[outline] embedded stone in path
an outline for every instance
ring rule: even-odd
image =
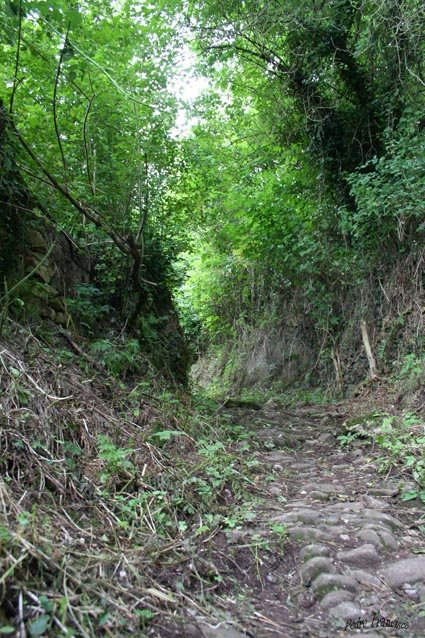
[[[334,607],[340,603],[346,601],[351,601],[353,598],[353,593],[349,591],[345,590],[335,590],[326,594],[319,603],[319,606],[324,609],[328,609]]]
[[[364,510],[364,504],[359,501],[346,501],[348,502],[334,503],[326,508],[328,512],[346,512],[350,513],[361,512]]]
[[[365,509],[363,513],[363,518],[367,521],[379,523],[385,525],[391,529],[400,529],[404,526],[399,520],[388,514],[382,512],[369,509]]]
[[[309,492],[309,497],[315,500],[323,501],[327,501],[330,500],[330,499],[331,494],[316,490],[311,490],[313,491]]]
[[[397,550],[399,545],[398,542],[393,535],[389,532],[387,527],[378,524],[370,523],[365,525],[362,531],[371,531],[378,535],[379,541],[380,539],[380,544],[390,549]],[[372,539],[373,535],[371,535],[370,541],[372,544],[376,544]],[[362,535],[363,540],[370,540],[367,538],[365,538],[365,534]]]
[[[397,550],[399,545],[398,541],[396,540],[392,534],[384,530],[381,530],[378,532],[383,543],[385,547],[387,547],[394,550]]]
[[[331,445],[335,443],[336,439],[334,435],[330,433],[325,432],[320,435],[317,441],[320,445]]]
[[[288,513],[282,514],[278,516],[272,518],[271,520],[284,523],[299,522],[306,524],[313,524],[320,518],[321,514],[317,510],[311,509],[295,509]]]
[[[302,471],[304,470],[308,470],[312,469],[312,463],[310,462],[299,462],[295,463],[292,463],[290,467],[291,470]]]
[[[371,488],[369,489],[369,493],[373,495],[380,496],[389,497],[394,496],[398,494],[399,490],[398,486],[393,485],[395,486],[387,488]]]
[[[342,551],[337,553],[337,558],[341,561],[355,567],[366,567],[377,564],[380,559],[374,545],[370,544],[366,544],[348,551]]]
[[[312,589],[318,598],[323,598],[328,592],[336,590],[345,589],[355,592],[358,588],[358,584],[354,578],[350,576],[339,575],[335,574],[320,574],[312,583]]]
[[[353,603],[348,601],[346,602],[342,602],[335,607],[330,609],[329,613],[336,618],[341,619],[345,621],[349,620],[356,621],[361,618],[366,614],[363,610]]]
[[[279,451],[275,451],[265,454],[263,458],[271,463],[279,463],[285,465],[290,463],[294,460],[293,457],[289,456],[287,453]]]
[[[406,583],[415,583],[419,581],[425,581],[425,556],[421,555],[414,558],[410,558],[397,561],[381,572],[383,577],[392,588],[396,588],[401,586]]]
[[[232,627],[221,625],[217,627],[208,627],[201,625],[202,629],[202,633],[201,635],[207,638],[246,638],[246,634],[239,631]]]
[[[377,510],[383,510],[388,509],[388,503],[385,502],[379,499],[374,498],[374,497],[367,494],[363,495],[362,499],[366,507],[371,508]]]
[[[308,541],[318,541],[329,540],[331,539],[331,535],[321,530],[317,529],[313,527],[305,526],[296,526],[298,527],[288,528],[288,535],[295,540]]]
[[[308,561],[309,559],[314,557],[329,556],[330,552],[330,548],[324,545],[318,544],[311,544],[302,548],[300,552],[300,559],[303,561]]]
[[[339,494],[344,493],[344,489],[341,485],[337,484],[329,483],[309,483],[301,488],[301,493],[307,493],[313,491],[319,491],[323,493],[330,494]]]
[[[332,574],[335,573],[335,568],[330,559],[325,557],[315,557],[310,559],[302,566],[300,570],[300,574],[302,582],[305,586],[310,586],[311,582],[321,574],[324,573]]]
[[[362,569],[359,569],[351,571],[351,575],[361,584],[367,587],[371,587],[378,588],[382,586],[382,584],[378,578],[365,570]]]
[[[375,529],[364,528],[356,533],[356,537],[362,540],[372,544],[378,548],[382,547],[382,543]]]

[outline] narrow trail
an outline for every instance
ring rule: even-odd
[[[390,637],[417,638],[425,636],[425,545],[419,529],[424,520],[423,508],[402,502],[397,498],[398,482],[396,477],[385,477],[377,472],[376,461],[379,451],[358,444],[342,449],[334,435],[340,430],[338,415],[329,411],[329,407],[302,408],[292,413],[267,405],[259,411],[239,409],[231,411],[240,423],[245,423],[256,432],[262,448],[255,454],[259,464],[255,483],[262,495],[255,519],[242,529],[226,532],[225,551],[239,562],[239,580],[247,568],[240,548],[256,546],[256,575],[245,579],[238,594],[220,598],[216,623],[196,621],[187,625],[181,635],[193,638],[241,638],[246,635],[257,638],[280,637],[317,638],[361,636],[365,638]],[[280,555],[261,548],[260,537],[266,541],[272,527],[282,525],[288,532]]]

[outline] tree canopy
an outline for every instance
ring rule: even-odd
[[[141,3],[7,1],[2,4],[0,34],[0,86],[4,115],[2,194],[5,202],[15,187],[15,200],[20,211],[31,210],[39,219],[48,218],[78,249],[91,255],[92,268],[88,300],[115,308],[125,326],[139,328],[139,336],[153,334],[170,309],[171,293],[176,297],[186,335],[197,345],[234,338],[245,327],[259,326],[267,319],[280,326],[283,313],[313,341],[334,347],[347,320],[346,309],[354,290],[373,278],[377,285],[384,270],[398,258],[420,259],[424,227],[424,6],[419,0],[333,0],[329,2],[255,2],[235,0]],[[187,135],[179,134],[174,123],[182,106],[172,87],[178,61],[189,48],[197,54],[197,72],[208,78],[209,86],[191,107],[192,128]],[[4,252],[14,229],[4,208],[2,237]]]

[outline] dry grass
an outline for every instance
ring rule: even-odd
[[[57,355],[41,340],[22,328],[10,326],[8,338],[0,341],[0,628],[14,636],[109,636],[142,635],[144,625],[157,617],[178,620],[180,608],[200,610],[199,604],[183,592],[174,591],[156,579],[161,565],[168,564],[171,571],[174,565],[191,558],[197,543],[205,542],[205,536],[179,532],[178,511],[170,499],[179,481],[179,457],[183,456],[186,469],[200,462],[191,438],[188,434],[177,438],[175,446],[155,447],[149,439],[153,429],[179,431],[179,418],[166,413],[157,399],[147,397],[145,390],[125,388],[112,378],[98,379],[88,366],[84,371],[75,361],[60,362]],[[102,457],[101,440],[109,445]]]

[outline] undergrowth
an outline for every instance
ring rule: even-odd
[[[423,453],[425,442],[425,424],[423,418],[413,413],[406,411],[396,415],[377,412],[357,418],[348,420],[345,424],[346,432],[338,437],[340,444],[344,446],[357,441],[365,441],[377,446],[376,457],[378,469],[388,477],[391,474],[396,476],[400,484],[401,490],[401,499],[406,501],[418,498],[425,505],[425,461]]]
[[[251,519],[255,500],[250,490],[252,469],[241,450],[249,450],[252,436],[217,415],[215,402],[198,399],[195,411],[190,397],[161,383],[152,370],[129,385],[110,373],[115,369],[107,359],[103,379],[91,369],[88,360],[64,356],[65,346],[51,338],[45,340],[15,325],[0,345],[0,443],[1,447],[0,512],[0,635],[57,636],[111,636],[140,635],[159,618],[179,619],[179,609],[198,606],[192,591],[200,590],[203,604],[207,606],[209,592],[226,589],[227,583],[214,563],[214,557],[205,558],[206,543],[226,529],[234,529]],[[190,579],[178,576],[179,565],[191,564]]]

